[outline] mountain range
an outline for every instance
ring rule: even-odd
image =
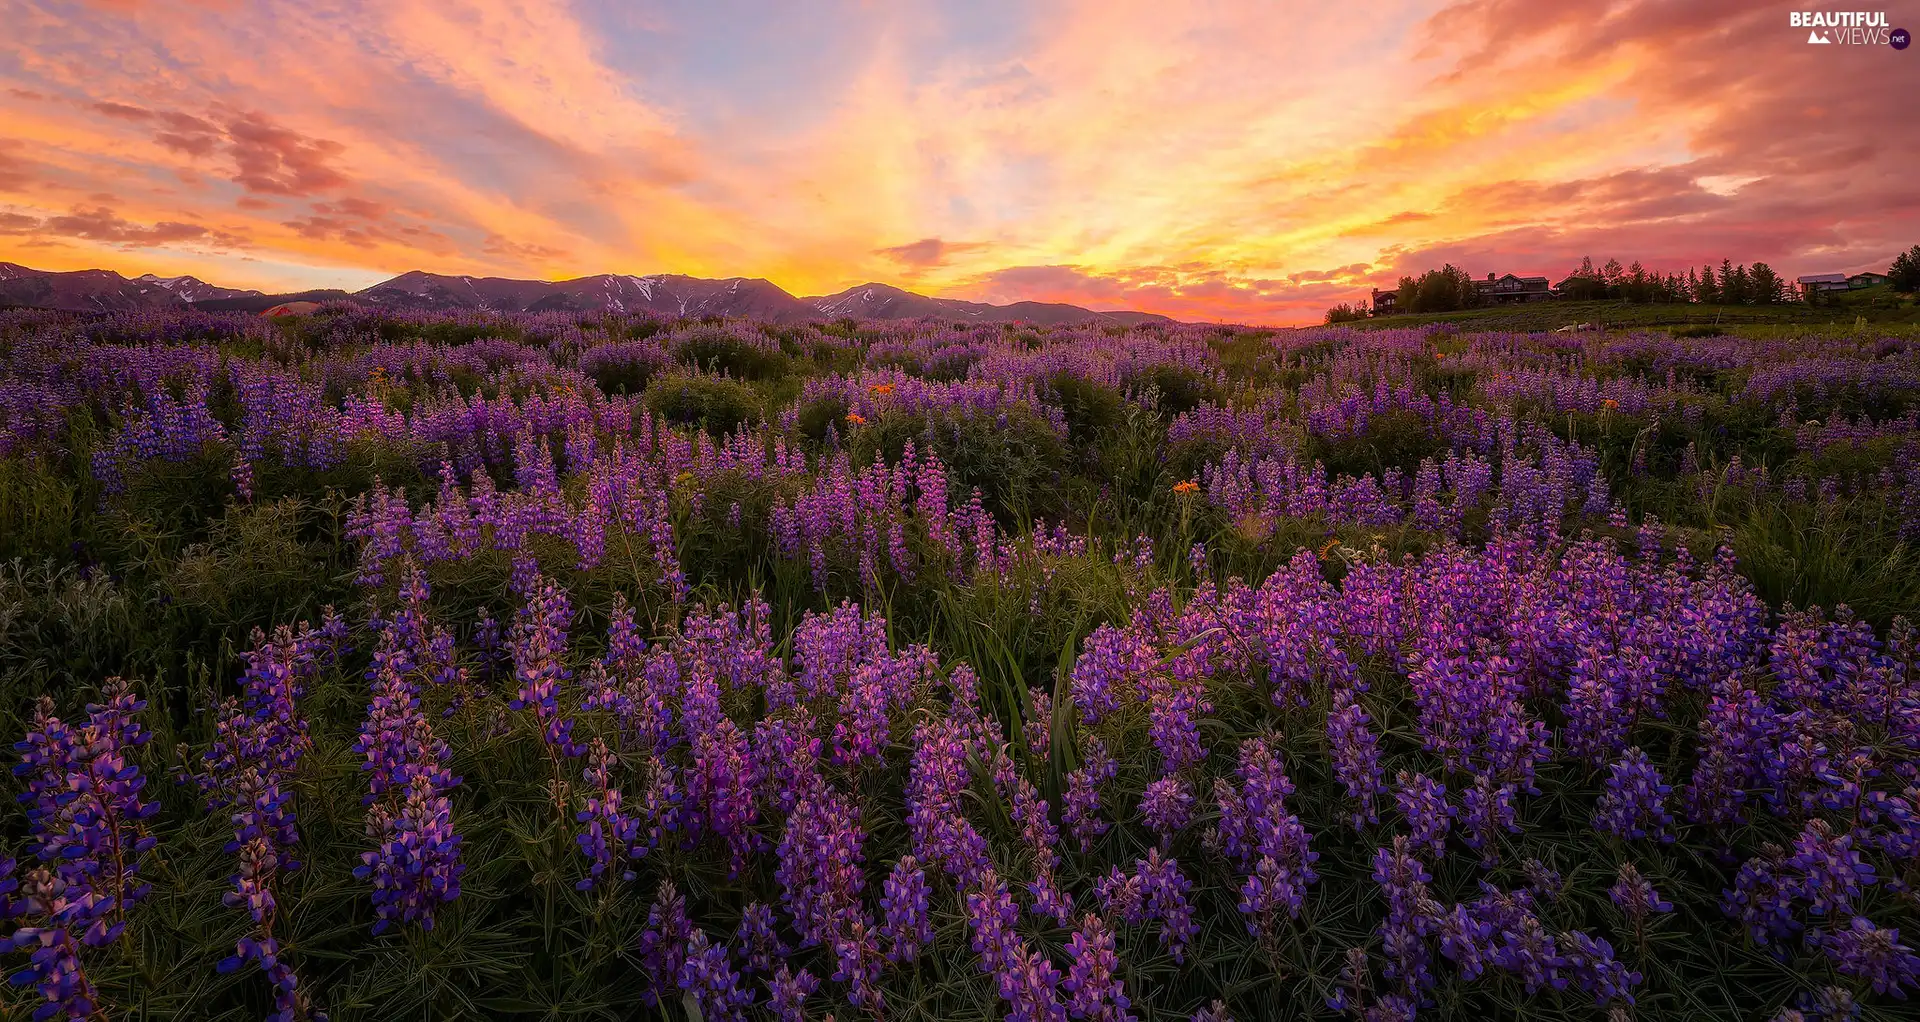
[[[205,301],[257,298],[262,296],[260,291],[217,287],[190,276],[162,278],[150,273],[130,279],[112,271],[98,269],[60,272],[39,270],[0,261],[0,306],[9,305],[80,311],[121,311],[140,308],[177,306]]]
[[[1173,322],[1161,315],[1126,311],[1096,311],[1069,304],[1027,302],[999,305],[925,296],[882,283],[869,283],[826,296],[798,297],[760,278],[709,279],[684,276],[603,274],[556,281],[446,275],[413,270],[356,292],[325,290],[280,294],[218,287],[189,276],[162,278],[149,273],[132,279],[110,270],[43,271],[0,261],[0,304],[74,311],[113,311],[190,306],[207,311],[259,312],[293,301],[348,301],[375,307],[424,311],[540,312],[559,311],[645,313],[663,317],[740,316],[773,322],[790,323],[844,317],[871,319],[949,318],[956,322],[1133,325],[1145,322]]]

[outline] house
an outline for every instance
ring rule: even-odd
[[[1849,288],[1847,275],[1842,273],[1826,273],[1800,276],[1797,281],[1802,293],[1821,291],[1843,291]]]
[[[1397,291],[1374,289],[1371,292],[1372,311],[1375,316],[1392,314],[1396,309]]]
[[[1860,289],[1885,284],[1888,279],[1886,274],[1869,271],[1849,275],[1846,279],[1846,285],[1848,289]]]
[[[1474,285],[1483,304],[1518,303],[1545,300],[1554,296],[1548,277],[1542,276],[1521,277],[1511,273],[1499,276],[1489,272],[1485,280],[1475,280]]]

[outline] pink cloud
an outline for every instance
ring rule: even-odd
[[[988,247],[982,243],[960,242],[950,242],[937,238],[925,238],[918,241],[902,245],[876,249],[875,253],[881,255],[912,269],[919,269],[944,265],[955,255],[979,251]]]
[[[164,221],[143,225],[122,218],[106,207],[75,207],[70,213],[40,218],[10,213],[0,220],[0,233],[38,237],[59,237],[80,239],[127,247],[150,247],[182,242],[196,242],[231,248],[243,244],[243,239],[227,232],[213,230],[201,225],[172,221]]]

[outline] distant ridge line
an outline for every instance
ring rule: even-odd
[[[1135,311],[1098,311],[1070,304],[1023,301],[1002,305],[926,296],[883,283],[867,283],[830,295],[799,298],[763,278],[712,279],[670,274],[646,275],[600,274],[556,281],[436,274],[415,269],[356,292],[329,288],[278,294],[214,286],[192,277],[159,278],[150,273],[132,279],[109,270],[43,271],[11,263],[0,263],[0,305],[78,311],[124,311],[145,308],[191,307],[205,311],[258,313],[291,301],[348,301],[373,307],[423,311],[555,312],[597,312],[641,313],[664,317],[740,316],[778,323],[798,323],[846,317],[883,320],[935,317],[957,322],[1049,325],[1173,323],[1171,317]]]

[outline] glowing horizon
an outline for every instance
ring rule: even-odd
[[[1314,323],[1326,306],[1450,260],[1470,271],[1562,275],[1587,256],[1680,271],[1707,262],[1768,262],[1784,275],[1878,268],[1920,238],[1920,134],[1903,121],[1897,97],[1920,95],[1920,53],[1878,45],[1809,46],[1784,5],[1644,1],[1550,8],[1517,0],[1377,0],[1292,11],[1272,4],[843,2],[766,10],[744,3],[493,0],[286,3],[0,2],[0,259],[41,268],[192,274],[215,284],[272,291],[365,286],[405,271],[555,279],[605,272],[765,278],[802,297],[878,280],[933,295],[999,303],[1031,299],[1244,323]]]

